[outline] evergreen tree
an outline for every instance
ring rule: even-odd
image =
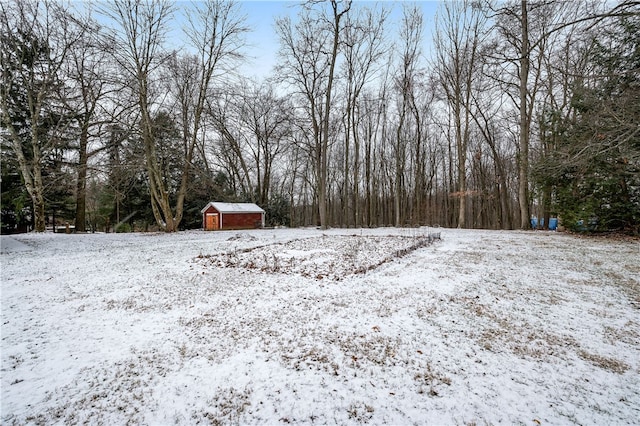
[[[33,206],[35,230],[41,232],[45,230],[45,184],[43,177],[45,164],[55,152],[64,146],[68,126],[71,118],[64,105],[64,65],[70,50],[79,39],[80,30],[62,5],[52,2],[42,3],[24,0],[0,5],[0,62],[2,69],[0,84],[0,126],[3,143],[10,146]]]
[[[564,123],[564,137],[560,138],[557,155],[549,166],[550,177],[557,182],[557,209],[565,225],[576,230],[621,230],[635,234],[640,233],[640,123],[640,16],[622,18],[603,31],[594,39],[589,55],[593,65],[593,74],[576,79],[572,103],[577,113],[573,118]]]

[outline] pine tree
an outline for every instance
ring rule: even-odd
[[[572,100],[576,113],[574,120],[563,123],[567,133],[560,140],[554,164],[550,164],[551,177],[557,181],[558,209],[565,225],[576,230],[620,230],[635,234],[640,233],[640,123],[640,16],[621,18],[601,32],[593,41],[589,55],[593,65],[593,74],[576,80]]]

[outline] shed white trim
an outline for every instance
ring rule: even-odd
[[[213,202],[209,202],[201,211],[202,214],[212,205],[218,212],[223,213],[265,213],[265,211],[254,203],[235,203]]]

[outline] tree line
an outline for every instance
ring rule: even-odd
[[[255,202],[266,210],[269,225],[340,227],[387,226],[434,226],[528,230],[533,216],[545,227],[554,216],[571,229],[640,231],[640,1],[601,2],[460,0],[442,2],[432,25],[428,27],[419,4],[403,3],[398,14],[386,3],[360,3],[349,0],[310,0],[297,5],[294,17],[278,17],[273,25],[279,40],[278,65],[265,78],[249,78],[238,72],[245,60],[249,29],[243,3],[215,0],[186,4],[160,0],[126,0],[80,5],[44,0],[12,0],[0,4],[2,207],[3,233],[25,223],[42,232],[49,225],[66,221],[78,231],[160,229],[168,232],[201,226],[200,210],[209,200]],[[176,13],[185,15],[176,29]]]

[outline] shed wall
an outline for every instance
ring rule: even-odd
[[[226,213],[222,215],[222,229],[247,229],[260,228],[262,225],[262,213]]]

